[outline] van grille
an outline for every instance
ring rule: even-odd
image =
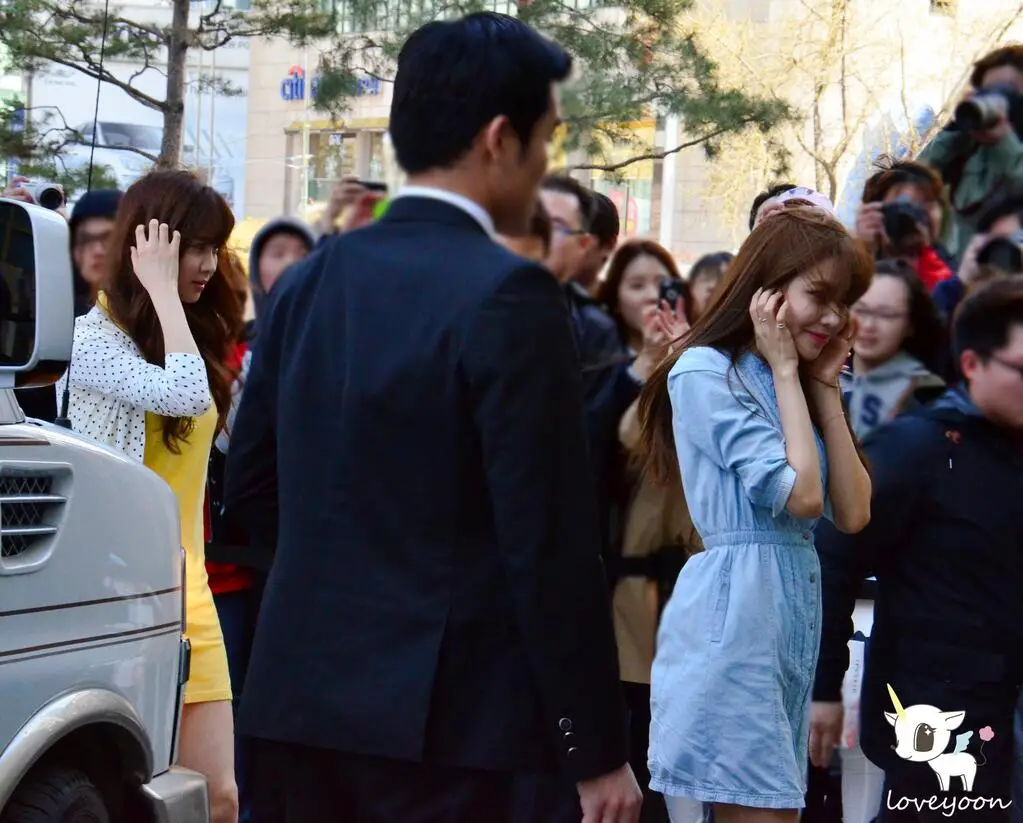
[[[59,509],[67,502],[64,496],[53,493],[54,477],[45,474],[3,473],[0,477],[0,557],[7,558],[19,556],[44,542],[56,534]]]

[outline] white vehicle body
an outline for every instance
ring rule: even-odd
[[[95,815],[75,819],[164,823],[208,823],[208,798],[203,776],[173,766],[189,649],[182,635],[184,563],[176,497],[157,475],[123,455],[61,427],[25,419],[10,388],[0,390],[0,823],[64,820],[58,800],[84,802]],[[38,217],[37,207],[21,207],[33,215],[38,297],[58,309],[37,308],[35,355],[52,368],[62,343],[70,353],[71,323],[66,323],[66,342],[57,339],[52,314],[70,305],[70,271],[46,274],[47,248],[56,248],[66,257],[66,224],[61,242],[47,234],[56,224]],[[52,800],[50,813],[40,815],[40,805]],[[52,293],[54,287],[67,288],[67,295]],[[9,377],[13,369],[3,366],[0,376]]]

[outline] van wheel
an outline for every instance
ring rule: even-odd
[[[86,775],[79,770],[67,768],[52,768],[29,777],[16,790],[7,806],[0,815],[0,823],[110,823],[110,818],[102,795]]]

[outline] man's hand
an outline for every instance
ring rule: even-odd
[[[594,779],[578,783],[577,787],[583,816],[582,823],[637,823],[643,802],[643,796],[629,765],[625,764],[618,770]]]
[[[879,202],[872,202],[868,203],[861,203],[857,209],[854,232],[855,236],[864,242],[872,251],[876,251],[887,239],[884,228],[883,203]]]
[[[15,176],[11,180],[8,186],[0,193],[0,197],[17,200],[31,204],[35,204],[35,200],[32,196],[23,186],[23,184],[29,182],[29,178],[22,176]]]
[[[972,284],[980,273],[980,266],[977,259],[981,249],[992,239],[991,235],[978,233],[973,236],[963,253],[962,260],[957,275],[960,281],[967,286]]]
[[[841,739],[844,716],[844,710],[841,702],[821,702],[813,701],[811,705],[809,753],[812,764],[819,768],[825,768],[830,764],[834,751]]]
[[[330,234],[334,232],[338,218],[346,208],[356,203],[367,191],[355,176],[346,176],[337,182],[332,191],[326,210],[320,218],[316,227],[322,234]]]

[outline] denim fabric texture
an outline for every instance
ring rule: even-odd
[[[709,347],[684,351],[668,377],[674,431],[684,490],[694,524],[704,540],[705,551],[692,557],[683,568],[660,625],[652,677],[652,718],[649,757],[652,787],[668,796],[765,809],[802,809],[806,790],[810,697],[820,638],[820,569],[813,541],[814,521],[795,519],[784,510],[795,480],[795,471],[788,465],[771,370],[758,356],[748,352],[733,368],[727,356]],[[824,443],[817,435],[823,481],[827,482]]]

